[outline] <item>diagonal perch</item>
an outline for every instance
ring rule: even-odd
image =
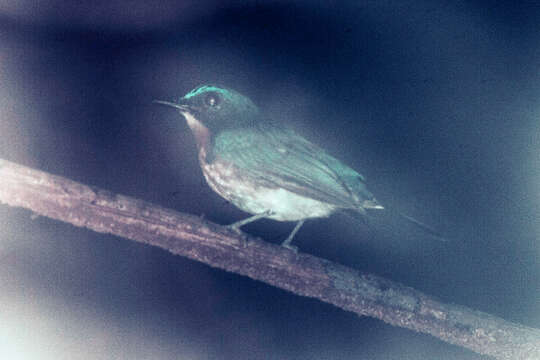
[[[242,236],[222,226],[205,221],[198,217],[163,208],[143,201],[112,193],[0,159],[0,203],[29,209],[35,213],[103,233],[108,233],[165,249],[172,253],[205,263],[212,266],[249,277],[300,295],[312,297],[357,314],[374,317],[392,325],[411,329],[498,359],[540,359],[540,330],[509,322],[491,315],[456,305],[441,303],[436,299],[411,288],[374,275],[362,273],[344,266],[306,254],[295,254],[287,249],[253,238],[249,238],[248,246],[244,248]]]

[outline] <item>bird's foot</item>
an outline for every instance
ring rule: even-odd
[[[290,250],[296,254],[298,254],[298,247],[287,243],[287,245],[284,241],[281,246]]]
[[[243,234],[243,232],[240,228],[241,225],[237,225],[237,223],[232,223],[234,224],[227,225],[226,227],[231,230],[238,234]]]
[[[237,225],[237,223],[234,223],[227,226],[226,226],[228,229],[233,231],[234,233],[238,234],[241,239],[242,247],[247,247],[247,245],[248,241],[247,236],[240,228],[241,225]]]
[[[291,243],[294,237],[300,228],[303,224],[305,220],[300,220],[296,225],[292,232],[290,234],[286,239],[286,240],[280,245],[296,253],[298,253],[298,247],[291,245]]]
[[[272,210],[268,210],[264,212],[259,214],[256,214],[246,219],[232,223],[226,227],[232,230],[236,233],[242,236],[243,240],[243,247],[247,247],[247,235],[239,228],[242,227],[242,226],[252,222],[269,216],[273,214]]]

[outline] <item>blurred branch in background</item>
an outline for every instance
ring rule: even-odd
[[[306,254],[297,254],[285,248],[249,236],[245,247],[243,237],[224,227],[191,215],[181,213],[128,197],[112,193],[0,159],[0,203],[28,209],[37,214],[103,233],[107,233],[165,249],[174,254],[181,255],[208,265],[243,275],[292,292],[299,295],[312,297],[357,314],[378,318],[389,324],[433,335],[443,341],[461,346],[481,354],[490,355],[497,359],[540,359],[540,330],[509,322],[491,315],[460,306],[442,303],[434,298],[408,287],[374,275],[361,273],[353,269]]]

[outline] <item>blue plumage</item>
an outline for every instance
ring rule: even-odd
[[[339,210],[353,210],[365,215],[365,209],[383,209],[368,189],[363,176],[327,153],[323,149],[292,131],[277,125],[262,113],[250,99],[233,90],[209,85],[205,85],[192,90],[177,103],[155,101],[179,109],[196,137],[201,168],[208,183],[213,190],[239,208],[254,215],[249,218],[230,225],[237,230],[247,223],[262,218],[268,218],[280,221],[298,221],[296,227],[282,245],[295,249],[290,243],[305,219],[325,217]]]

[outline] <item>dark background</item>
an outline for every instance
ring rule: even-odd
[[[365,175],[370,188],[382,203],[436,227],[451,241],[443,244],[402,225],[396,217],[374,214],[369,226],[341,216],[307,222],[294,241],[300,250],[400,282],[451,303],[467,306],[532,327],[540,327],[540,220],[540,61],[539,8],[520,2],[454,1],[378,1],[324,2],[236,2],[210,1],[120,2],[112,0],[87,4],[4,2],[0,7],[0,157],[102,188],[228,224],[247,216],[218,197],[205,183],[198,165],[194,140],[184,120],[173,110],[150,104],[153,99],[174,100],[203,83],[217,83],[243,92],[262,108]],[[480,359],[484,357],[426,336],[365,318],[179,257],[158,249],[43,218],[31,219],[29,211],[0,206],[0,359]],[[285,238],[293,225],[262,220],[245,228],[249,232],[276,243]]]

